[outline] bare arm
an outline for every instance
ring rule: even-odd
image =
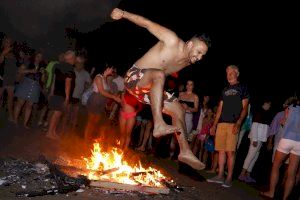
[[[3,51],[0,53],[0,63],[2,63],[3,62],[5,57],[12,49],[12,47],[4,47]]]
[[[4,54],[2,52],[0,55],[0,62],[1,64],[4,60]]]
[[[18,72],[21,74],[35,73],[38,71],[35,69],[27,69],[27,68],[23,63],[19,68]]]
[[[194,100],[194,107],[193,108],[189,107],[186,109],[190,112],[197,112],[198,111],[199,103],[199,99],[197,95],[195,95]]]
[[[215,135],[216,131],[216,128],[221,115],[223,105],[223,101],[220,101],[219,105],[218,106],[215,119],[213,124],[210,130],[210,134],[213,135]]]
[[[214,121],[213,126],[217,126],[219,119],[221,115],[223,105],[223,101],[220,101],[220,102],[217,109],[216,116]]]
[[[249,101],[248,99],[244,99],[243,98],[242,103],[243,108],[239,118],[236,123],[240,125],[241,125],[243,121],[247,115],[248,113],[248,109]]]
[[[111,98],[118,102],[121,102],[121,99],[118,97],[104,90],[102,82],[102,77],[98,76],[96,76],[95,79],[95,83],[100,94],[108,98]]]
[[[233,134],[237,134],[239,131],[242,123],[244,119],[247,115],[248,111],[249,100],[247,99],[243,99],[242,101],[242,105],[243,107],[239,118],[235,124],[234,128],[233,129]]]
[[[65,94],[66,96],[65,101],[68,103],[70,99],[71,86],[72,78],[66,78],[65,81]]]
[[[179,39],[175,33],[169,29],[166,28],[154,22],[153,22],[146,18],[126,11],[116,8],[111,12],[111,17],[116,20],[118,20],[123,18],[128,20],[136,24],[137,25],[147,29],[147,30],[161,41],[167,45],[172,45],[178,42],[180,40]]]

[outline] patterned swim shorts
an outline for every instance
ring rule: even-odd
[[[135,97],[136,99],[142,103],[147,104],[151,104],[150,99],[150,88],[142,88],[138,87],[138,83],[143,77],[147,69],[141,69],[139,68],[135,65],[133,65],[127,72],[124,79],[125,83],[125,87],[127,91]],[[171,94],[167,92],[164,92],[164,103],[169,103],[175,101],[177,101],[177,98]]]

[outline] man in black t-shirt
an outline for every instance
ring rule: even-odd
[[[222,95],[218,107],[215,120],[213,125],[211,129],[211,134],[216,135],[215,140],[215,148],[219,153],[219,157],[218,161],[219,165],[219,171],[217,176],[206,181],[210,182],[221,183],[223,187],[231,187],[232,183],[232,178],[235,156],[236,147],[238,139],[239,130],[243,121],[247,114],[249,101],[249,94],[247,89],[248,88],[238,82],[239,71],[238,67],[234,65],[231,65],[226,68],[227,79],[230,84],[222,90]],[[228,174],[225,181],[224,176],[224,167],[226,160],[227,155],[227,160]]]
[[[67,51],[64,55],[64,62],[59,63],[54,66],[54,79],[52,87],[51,95],[49,99],[49,108],[54,111],[50,119],[49,127],[46,137],[53,139],[59,138],[56,133],[56,128],[62,114],[66,109],[68,105],[75,86],[75,74],[73,69],[73,65],[75,64],[76,57],[74,51]]]

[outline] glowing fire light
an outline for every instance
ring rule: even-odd
[[[84,158],[86,164],[86,168],[90,171],[87,175],[90,180],[102,180],[128,184],[135,185],[139,185],[159,187],[163,187],[161,181],[167,178],[158,170],[150,167],[146,169],[142,167],[140,161],[138,166],[131,167],[127,162],[123,160],[123,152],[119,149],[115,148],[110,152],[102,152],[100,144],[97,142],[93,144],[93,148],[91,151],[92,155],[88,158]]]

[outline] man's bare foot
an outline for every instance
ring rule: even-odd
[[[274,198],[274,194],[273,194],[269,191],[265,192],[260,192],[260,195],[264,197],[266,197],[272,199]]]
[[[26,129],[30,129],[30,127],[28,125],[24,125],[25,130]]]
[[[181,132],[181,129],[177,127],[165,124],[166,125],[156,125],[154,126],[153,135],[154,137],[158,138],[162,136],[170,134],[175,133]]]
[[[205,164],[204,164],[199,160],[197,158],[192,152],[187,152],[189,153],[180,153],[178,157],[178,160],[182,162],[187,164],[193,168],[197,170],[203,170],[205,168]]]
[[[140,151],[144,152],[145,151],[145,147],[139,146],[141,147],[136,148],[137,151]]]
[[[216,173],[216,170],[212,169],[205,171],[208,173]]]
[[[17,124],[17,119],[16,121],[13,117],[9,117],[8,120],[10,122]]]
[[[56,134],[48,134],[47,132],[46,136],[47,138],[55,140],[59,139],[59,136]]]

